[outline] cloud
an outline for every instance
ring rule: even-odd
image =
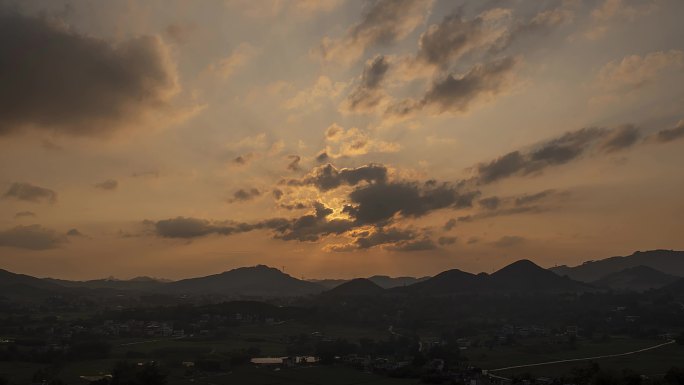
[[[360,22],[348,29],[346,35],[339,39],[324,38],[317,51],[324,60],[339,62],[346,64],[354,62],[369,48],[374,46],[392,43],[403,39],[423,22],[431,7],[432,0],[374,0],[365,11]]]
[[[233,198],[229,200],[230,203],[235,202],[242,202],[251,200],[260,196],[261,192],[255,188],[248,189],[240,189],[233,193]]]
[[[416,251],[431,250],[437,248],[432,240],[416,231],[409,229],[375,227],[366,229],[351,231],[348,235],[355,239],[348,243],[329,245],[325,250],[336,252],[348,252],[348,251],[369,249],[381,246],[386,250],[407,252],[410,251]]]
[[[312,242],[318,240],[323,236],[331,234],[341,234],[353,228],[354,224],[350,221],[342,219],[331,219],[327,218],[333,211],[320,203],[314,203],[315,212],[294,219],[277,218],[251,223],[224,221],[211,221],[197,218],[179,217],[153,222],[155,229],[155,233],[159,236],[167,238],[179,238],[188,239],[206,236],[213,234],[224,235],[229,235],[265,229],[273,231],[276,239]]]
[[[480,194],[476,191],[461,192],[458,188],[445,183],[437,186],[430,184],[420,184],[416,182],[394,182],[390,183],[377,183],[359,187],[349,194],[350,203],[343,210],[359,224],[376,224],[385,222],[391,219],[396,215],[400,215],[404,217],[420,217],[438,209],[451,208],[462,208],[471,207],[473,199]]]
[[[526,194],[519,196],[515,198],[515,206],[523,206],[539,202],[539,201],[556,193],[556,190],[551,189],[547,190],[532,194]]]
[[[13,59],[0,61],[0,135],[19,131],[28,127],[40,128],[73,135],[105,135],[124,126],[139,122],[150,113],[164,109],[180,89],[175,68],[167,47],[160,38],[152,36],[142,36],[116,43],[80,34],[60,24],[54,23],[45,18],[27,16],[0,10],[0,57]]]
[[[16,218],[35,217],[36,217],[36,214],[34,212],[28,211],[19,211],[21,212],[17,212],[14,216]]]
[[[325,153],[328,158],[354,157],[371,153],[392,153],[401,150],[401,145],[395,142],[389,142],[373,138],[370,132],[353,127],[347,130],[333,122],[326,130],[325,134],[326,148]]]
[[[353,222],[345,219],[327,219],[328,215],[332,214],[332,210],[319,203],[315,203],[315,214],[305,215],[295,219],[290,226],[281,228],[279,232],[275,237],[283,240],[293,240],[313,242],[318,240],[323,236],[334,234],[338,235],[351,230],[354,226]]]
[[[506,248],[518,246],[528,241],[524,238],[519,236],[504,236],[491,243],[493,246],[501,248]]]
[[[476,174],[475,178],[479,184],[487,184],[513,176],[527,175],[540,172],[547,168],[565,164],[578,159],[584,155],[593,151],[593,154],[610,153],[626,149],[640,143],[641,131],[632,125],[623,125],[611,129],[591,127],[569,132],[525,150],[516,150],[488,162],[481,163],[475,166]]]
[[[456,227],[458,221],[456,220],[458,219],[451,218],[443,225],[443,229],[446,231],[449,231]]]
[[[323,102],[336,99],[348,85],[342,82],[334,82],[327,76],[321,75],[311,87],[303,89],[298,92],[292,97],[284,101],[282,105],[287,110],[302,110],[310,111],[319,109],[323,106]]]
[[[498,208],[501,201],[499,197],[494,196],[490,197],[484,198],[478,201],[479,205],[484,208],[488,210],[494,210]]]
[[[255,47],[247,43],[242,43],[235,48],[229,55],[210,65],[209,67],[209,71],[216,74],[220,77],[225,80],[231,77],[236,72],[244,67],[257,55],[258,51]]]
[[[457,242],[458,238],[453,236],[442,236],[438,238],[438,244],[443,246],[455,244]]]
[[[299,171],[300,167],[299,162],[301,161],[301,157],[298,155],[290,155],[287,157],[290,161],[287,166],[287,170],[294,171]]]
[[[591,11],[590,15],[593,22],[589,29],[584,34],[588,39],[595,40],[604,36],[609,29],[612,21],[616,20],[625,21],[635,21],[638,17],[647,15],[657,9],[659,5],[660,1],[618,0],[604,0]],[[591,2],[588,4],[599,3],[597,2]]]
[[[530,35],[542,35],[546,34],[554,28],[571,21],[574,16],[574,12],[568,8],[563,3],[560,7],[541,11],[528,20],[522,21],[518,21],[501,36],[492,48],[493,51],[498,52],[502,51],[509,47],[522,37]]]
[[[501,33],[498,29],[488,25],[487,21],[495,14],[491,12],[482,14],[471,20],[465,20],[459,11],[442,18],[444,19],[439,23],[430,25],[426,31],[419,38],[419,48],[415,58],[416,62],[430,65],[440,68],[446,68],[453,60],[457,59],[467,52],[492,44]],[[505,15],[499,12],[500,17]]]
[[[682,70],[684,67],[684,51],[674,49],[667,51],[658,51],[649,53],[643,56],[637,55],[628,56],[619,61],[612,61],[603,66],[599,72],[597,79],[597,84],[602,88],[609,91],[618,92],[632,91],[640,88],[650,83],[659,77],[660,75],[668,70]]]
[[[340,187],[342,185],[347,185],[354,186],[363,181],[370,183],[384,183],[387,179],[387,169],[384,165],[372,164],[366,165],[355,168],[343,168],[338,170],[331,164],[327,164],[315,168],[308,174],[301,179],[290,180],[286,182],[288,185],[297,186],[311,185],[322,191],[326,191]]]
[[[327,162],[330,158],[326,151],[322,151],[318,154],[317,154],[315,158],[317,162],[322,163]]]
[[[364,112],[373,112],[378,105],[382,102],[385,95],[382,89],[382,83],[389,69],[389,63],[385,57],[381,55],[366,63],[360,82],[352,92],[348,96],[342,108],[346,111],[355,113]]]
[[[678,139],[684,138],[684,120],[680,120],[677,125],[673,128],[669,129],[664,129],[656,133],[655,137],[657,141],[664,143],[672,141]]]
[[[403,241],[388,245],[384,247],[386,250],[404,252],[423,251],[436,249],[437,245],[429,238],[422,238],[420,239],[407,241]]]
[[[85,237],[85,235],[75,228],[72,228],[66,232],[66,235],[72,237]]]
[[[164,33],[169,39],[177,44],[181,44],[185,43],[190,35],[195,31],[196,27],[194,23],[175,23],[168,24],[164,30]]]
[[[611,130],[606,136],[605,140],[600,145],[601,149],[606,152],[615,152],[632,146],[638,142],[641,137],[641,133],[638,128],[637,128],[632,125],[624,125]]]
[[[0,247],[12,247],[33,250],[45,250],[55,248],[67,242],[67,237],[53,230],[47,229],[37,224],[27,226],[18,226],[8,230],[0,231]]]
[[[420,100],[405,99],[389,106],[385,114],[391,117],[409,117],[424,109],[428,109],[437,114],[448,112],[458,114],[467,112],[476,104],[489,102],[499,95],[509,90],[513,83],[515,69],[521,60],[511,57],[507,57],[482,64],[477,64],[464,74],[449,74],[445,77],[434,82]]]
[[[253,153],[247,153],[247,154],[236,156],[232,161],[232,163],[239,166],[243,166],[248,164],[252,159],[254,157]]]
[[[626,149],[638,143],[641,136],[640,130],[631,125],[624,125],[611,129],[592,127],[566,133],[559,137],[540,144],[527,151],[514,151],[487,163],[482,163],[477,166],[478,179],[480,183],[488,183],[514,175],[537,173],[548,167],[565,164],[577,159],[591,150],[595,150],[596,153],[609,153]]]
[[[12,184],[2,197],[5,199],[14,199],[38,203],[40,202],[55,203],[57,200],[57,193],[50,189],[33,185],[29,183],[17,183]]]
[[[109,179],[102,182],[95,184],[95,187],[99,189],[106,190],[113,190],[117,189],[118,185],[118,181],[111,179]]]

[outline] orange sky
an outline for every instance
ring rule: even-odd
[[[677,0],[552,0],[541,2],[464,2],[420,0],[327,1],[106,1],[0,1],[0,57],[12,57],[0,65],[0,268],[33,275],[81,279],[145,276],[176,278],[210,274],[242,266],[264,264],[281,267],[296,277],[337,278],[374,275],[431,275],[450,268],[487,272],[524,257],[547,267],[659,248],[684,249],[684,173],[684,82],[683,3]]]

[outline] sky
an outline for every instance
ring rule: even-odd
[[[684,249],[684,23],[684,3],[679,0],[489,0],[485,1],[401,0],[123,1],[0,1],[0,268],[25,274],[73,279],[148,276],[175,279],[212,274],[243,266],[268,264],[299,278],[350,278],[377,274],[424,276],[455,268],[472,272],[490,272],[523,257],[547,267],[654,249]]]

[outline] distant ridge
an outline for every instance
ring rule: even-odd
[[[309,295],[322,292],[325,288],[314,283],[297,279],[278,270],[264,265],[258,265],[253,267],[244,267],[235,269],[218,274],[181,280],[165,284],[162,291],[173,293],[194,294],[214,294],[234,296],[286,297]]]
[[[415,294],[445,294],[461,292],[475,291],[480,287],[481,281],[476,275],[456,269],[452,269],[443,272],[427,280],[404,287],[396,287],[394,291]]]
[[[574,267],[570,267],[565,265],[551,268],[550,270],[559,275],[566,275],[572,279],[588,283],[596,281],[609,274],[616,273],[625,269],[640,266],[645,266],[675,276],[684,277],[684,251],[666,250],[638,251],[628,256],[620,256],[594,261],[587,261],[580,265]]]
[[[615,290],[634,291],[643,291],[660,288],[677,281],[679,277],[667,274],[649,267],[640,265],[635,267],[627,268],[618,272],[609,274],[598,280],[593,283],[596,286],[610,288]]]
[[[369,279],[363,278],[356,278],[323,293],[324,295],[329,296],[368,296],[383,294],[386,290],[384,289]]]
[[[122,280],[111,278],[82,281],[75,281],[47,278],[43,279],[46,281],[67,287],[78,287],[94,289],[107,289],[126,290],[149,291],[154,291],[162,288],[169,281],[161,280],[149,277],[137,277],[129,280]]]
[[[408,276],[396,277],[392,277],[385,275],[376,275],[366,278],[384,289],[390,289],[396,287],[411,285],[415,283],[424,281],[430,278],[429,276],[417,278]],[[350,281],[350,279],[311,279],[307,281],[321,285],[328,289],[331,289]]]
[[[456,269],[445,271],[428,280],[402,288],[395,288],[396,291],[412,294],[429,295],[443,295],[469,293],[522,293],[539,292],[543,293],[558,292],[579,292],[595,290],[590,286],[570,279],[566,277],[561,277],[543,268],[528,260],[520,260],[501,269],[490,275],[483,273],[476,275]]]

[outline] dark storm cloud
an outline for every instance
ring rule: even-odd
[[[232,163],[236,165],[242,166],[246,165],[250,162],[253,157],[253,154],[249,153],[248,154],[240,155],[232,159]]]
[[[381,245],[390,244],[399,242],[412,240],[416,238],[416,233],[410,230],[406,230],[393,228],[386,229],[382,228],[378,228],[374,231],[363,231],[358,233],[354,242],[357,248],[362,249],[366,249]]]
[[[483,26],[483,20],[479,17],[472,20],[465,20],[459,12],[447,16],[438,24],[431,25],[421,36],[419,42],[419,49],[416,55],[416,59],[430,64],[442,67],[448,65],[453,59],[458,57],[477,44],[481,40],[485,33]]]
[[[84,234],[79,231],[78,229],[74,228],[71,229],[66,232],[67,237],[68,236],[75,237],[84,237]]]
[[[655,134],[655,139],[658,141],[663,143],[673,141],[679,139],[684,138],[684,120],[681,120],[674,128],[668,129],[664,129],[660,131]]]
[[[370,43],[387,43],[396,40],[406,33],[401,22],[402,20],[418,11],[424,10],[431,2],[431,0],[377,0],[370,3],[371,5],[364,14],[362,21],[351,30],[351,34],[352,38],[357,40],[363,36],[368,36]]]
[[[545,190],[538,193],[530,194],[525,194],[515,198],[515,206],[523,206],[538,202],[551,195],[557,192],[556,190],[550,189],[549,190]]]
[[[423,98],[423,104],[430,106],[435,106],[440,112],[451,111],[464,112],[468,110],[472,101],[482,95],[492,94],[494,95],[503,91],[506,84],[506,80],[512,72],[517,61],[510,57],[473,67],[469,72],[462,76],[457,77],[452,74],[441,81],[436,82]]]
[[[57,193],[50,189],[33,185],[29,183],[13,183],[8,190],[4,193],[3,198],[8,199],[14,199],[32,202],[40,202],[55,203],[57,199]]]
[[[299,162],[301,161],[301,157],[297,155],[289,155],[288,158],[290,161],[287,166],[287,169],[291,171],[296,171],[300,170],[300,167]]]
[[[310,173],[301,179],[287,181],[286,183],[293,186],[312,185],[322,191],[326,191],[337,188],[342,185],[347,185],[354,186],[363,181],[370,183],[384,183],[387,179],[387,170],[385,166],[374,164],[365,165],[355,168],[343,168],[339,170],[329,163],[322,166],[314,168]]]
[[[526,242],[525,238],[518,236],[504,236],[491,243],[493,246],[501,248],[506,248],[518,246]]]
[[[352,60],[359,56],[370,47],[378,45],[391,43],[402,39],[417,27],[423,20],[432,0],[375,0],[368,3],[360,22],[350,28],[345,36],[338,40],[324,40],[320,47],[320,52],[325,59]]]
[[[115,190],[118,186],[118,181],[111,179],[109,179],[99,183],[95,183],[95,187],[99,189],[106,190]]]
[[[334,211],[318,202],[314,204],[315,212],[312,214],[302,216],[293,220],[290,226],[282,231],[281,234],[276,235],[276,239],[306,241],[312,242],[318,240],[323,236],[334,234],[341,234],[352,229],[354,225],[351,221],[344,219],[330,219],[326,218]]]
[[[276,188],[272,190],[272,194],[275,200],[280,200],[284,194],[282,190]]]
[[[234,192],[233,197],[228,201],[231,202],[248,201],[260,196],[261,192],[255,188],[248,189],[240,189]]]
[[[427,238],[422,238],[417,240],[405,241],[399,242],[385,246],[384,249],[392,251],[405,252],[421,251],[432,250],[437,249],[437,245],[431,239]]]
[[[56,248],[62,244],[68,242],[66,236],[36,224],[27,226],[18,226],[8,230],[0,231],[0,247],[12,247],[33,250],[44,250]]]
[[[468,111],[474,103],[491,98],[508,90],[510,79],[514,72],[518,60],[508,57],[486,63],[476,65],[463,75],[450,74],[443,78],[435,81],[420,100],[402,100],[388,107],[386,114],[392,116],[406,116],[426,108],[430,108],[438,114],[447,112],[458,113],[463,113]]]
[[[275,239],[305,241],[318,241],[321,237],[331,234],[341,234],[353,228],[354,224],[350,220],[326,218],[332,213],[332,210],[317,202],[314,206],[315,211],[311,214],[304,215],[293,219],[275,218],[253,223],[241,223],[229,221],[217,222],[195,218],[180,217],[158,221],[154,223],[155,231],[158,236],[169,238],[181,238],[190,239],[214,234],[223,235],[230,235],[258,230],[273,230]]]
[[[322,163],[323,163],[329,160],[330,157],[329,156],[326,151],[321,151],[315,158],[317,162]]]
[[[383,95],[381,88],[382,83],[389,68],[389,64],[384,56],[378,56],[373,61],[366,64],[360,83],[350,94],[347,99],[347,109],[354,112],[359,111],[367,111],[372,109],[378,105],[382,99]]]
[[[478,201],[479,205],[484,208],[488,210],[494,210],[498,208],[501,201],[499,197],[494,196],[490,197],[484,198]]]
[[[490,183],[500,179],[508,177],[517,173],[524,167],[525,159],[523,155],[518,151],[514,151],[498,158],[488,163],[479,164],[477,167],[478,179],[481,183]]]
[[[14,217],[17,218],[32,217],[36,217],[36,215],[34,212],[28,211],[19,211],[21,212],[17,212]]]
[[[437,248],[434,242],[426,236],[414,230],[393,228],[377,227],[373,229],[353,231],[348,234],[355,240],[345,244],[332,245],[328,250],[339,252],[348,252],[348,251],[369,249],[381,246],[386,250],[407,252],[412,251],[416,251],[431,250]]]
[[[350,204],[343,210],[348,214],[359,224],[373,224],[388,221],[398,214],[407,217],[418,217],[423,216],[435,210],[446,208],[460,208],[471,207],[473,199],[480,194],[475,191],[461,192],[458,188],[447,184],[434,186],[412,182],[394,182],[396,183],[376,184],[360,187],[350,193],[349,198]]]
[[[183,238],[187,239],[205,236],[212,234],[228,235],[247,232],[259,229],[271,229],[280,231],[284,231],[289,225],[289,220],[280,218],[276,218],[254,223],[242,223],[229,221],[217,222],[197,218],[187,217],[177,217],[149,223],[154,226],[155,233],[159,236],[167,238]]]
[[[143,36],[115,44],[96,38],[80,34],[45,18],[25,16],[15,12],[0,9],[0,117],[0,134],[6,134],[28,127],[48,128],[58,132],[76,135],[95,135],[108,133],[124,124],[137,121],[145,112],[162,107],[178,90],[175,72],[164,43],[156,37]]]
[[[458,220],[453,218],[451,218],[443,225],[443,229],[447,231],[449,231],[456,227]]]
[[[443,246],[455,244],[457,242],[458,238],[453,236],[442,236],[438,238],[438,243]]]
[[[477,180],[480,184],[485,184],[516,175],[525,175],[533,173],[538,173],[549,167],[566,164],[579,158],[597,145],[600,152],[613,152],[630,146],[638,140],[639,134],[630,126],[624,126],[612,130],[601,128],[585,128],[575,131],[566,133],[557,138],[550,140],[525,151],[514,151],[487,163],[482,163],[476,166]]]
[[[160,236],[170,238],[191,238],[203,236],[215,233],[231,234],[231,231],[224,231],[222,232],[220,227],[213,225],[209,221],[202,219],[183,217],[176,217],[176,218],[157,221],[155,224],[156,233]]]
[[[641,137],[641,133],[638,128],[631,125],[626,125],[614,129],[607,135],[604,141],[600,146],[603,151],[608,152],[615,152],[630,147],[638,142]]]

